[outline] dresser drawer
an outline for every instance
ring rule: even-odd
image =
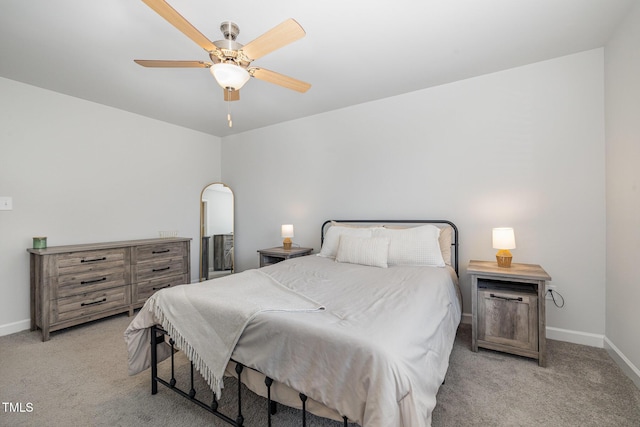
[[[138,283],[142,281],[185,274],[187,267],[184,260],[182,258],[178,259],[169,259],[150,262],[140,263],[132,267],[134,271],[134,283]]]
[[[84,293],[97,291],[127,285],[127,280],[124,268],[119,267],[102,271],[71,275],[58,276],[56,284],[55,278],[51,281],[52,283],[50,298],[55,299],[74,295]]]
[[[57,255],[56,260],[57,270],[56,275],[74,274],[93,271],[125,265],[126,255],[126,251],[123,247],[122,249],[99,250],[93,251],[84,251],[62,254]]]
[[[112,288],[100,291],[84,293],[65,298],[60,298],[56,301],[51,301],[51,318],[54,323],[74,319],[85,316],[89,316],[100,312],[127,306],[130,302],[130,288],[123,285],[123,287]]]
[[[180,258],[186,256],[185,244],[180,242],[167,242],[151,245],[139,246],[135,248],[137,262],[144,262],[156,259],[169,258]]]
[[[163,278],[141,282],[133,285],[134,293],[134,304],[142,304],[152,295],[159,290],[180,285],[185,284],[184,275],[179,276],[165,277]]]

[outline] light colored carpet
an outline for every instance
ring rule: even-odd
[[[0,426],[226,426],[211,414],[161,386],[157,395],[150,395],[150,381],[148,372],[132,377],[127,376],[123,333],[131,318],[121,315],[54,333],[50,341],[42,343],[39,332],[26,331],[0,338],[0,398],[2,402],[21,405],[25,412],[9,412],[9,405],[0,406]],[[548,368],[540,368],[534,360],[483,350],[475,354],[470,351],[470,325],[462,325],[459,330],[446,382],[440,389],[433,421],[433,426],[640,426],[640,392],[612,361],[605,350],[548,340]],[[266,426],[265,400],[244,389],[243,393],[245,426]],[[272,425],[290,427],[300,425],[300,412],[280,406]],[[340,423],[309,416],[308,426],[339,427]],[[222,408],[235,408],[235,393],[223,393]],[[204,397],[207,390],[199,379],[198,396]],[[227,379],[227,391],[235,389]],[[187,365],[183,357],[178,365]],[[168,364],[164,363],[161,369],[168,369]]]

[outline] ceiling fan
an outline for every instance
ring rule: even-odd
[[[191,24],[164,0],[141,0],[148,6],[201,47],[207,51],[212,62],[200,61],[166,60],[134,60],[137,64],[146,67],[193,68],[209,68],[217,82],[223,89],[225,101],[234,101],[239,100],[239,91],[248,80],[252,77],[303,93],[310,88],[310,84],[276,72],[260,67],[251,66],[251,62],[264,56],[305,36],[305,30],[293,19],[288,19],[245,45],[236,42],[236,38],[239,33],[239,28],[235,23],[228,21],[222,23],[220,29],[225,39],[212,42]],[[229,126],[233,126],[229,112],[228,116]]]

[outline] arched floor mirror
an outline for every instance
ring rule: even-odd
[[[216,182],[208,185],[203,188],[200,199],[200,266],[199,273],[201,281],[234,273],[234,193],[225,183]]]

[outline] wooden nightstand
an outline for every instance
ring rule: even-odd
[[[263,267],[283,261],[287,259],[299,257],[308,255],[312,252],[313,248],[308,248],[296,247],[289,249],[285,249],[282,247],[273,247],[275,248],[262,249],[257,251],[260,257],[260,267]]]
[[[472,317],[472,351],[477,352],[479,347],[505,352],[538,359],[539,365],[546,366],[546,353],[545,282],[552,279],[540,265],[515,263],[509,268],[498,267],[496,262],[471,260],[466,271],[471,275]]]

